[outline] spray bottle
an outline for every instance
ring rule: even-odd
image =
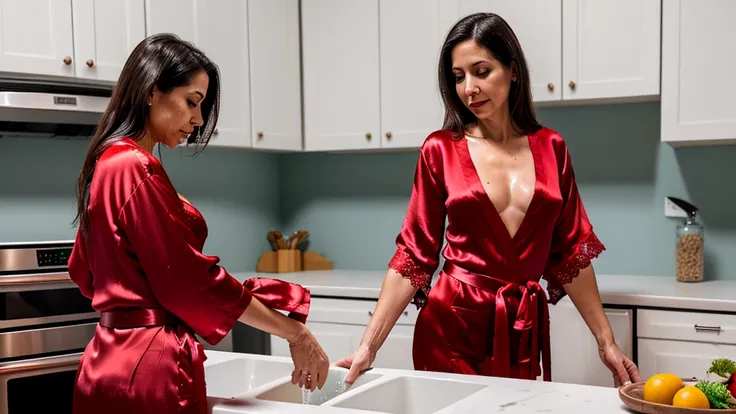
[[[666,197],[672,202],[680,208],[687,214],[687,218],[680,224],[676,227],[676,279],[680,282],[701,282],[704,278],[704,231],[703,226],[696,221],[697,207],[681,199],[673,197]]]

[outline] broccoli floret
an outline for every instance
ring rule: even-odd
[[[728,390],[725,384],[719,382],[715,382],[701,380],[695,386],[705,394],[711,407],[717,409],[726,409],[731,408],[736,401]]]
[[[736,372],[736,363],[729,359],[723,358],[713,360],[711,367],[705,373],[714,373],[719,376],[728,379]]]

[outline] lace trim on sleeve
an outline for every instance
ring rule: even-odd
[[[413,260],[410,255],[399,248],[389,262],[389,268],[394,270],[400,274],[405,278],[409,279],[413,287],[419,288],[414,299],[417,307],[422,307],[426,302],[431,286],[431,280],[432,276],[428,273],[422,270]]]
[[[571,282],[578,276],[580,271],[590,265],[592,260],[598,257],[606,249],[594,232],[590,232],[584,239],[576,244],[573,249],[573,253],[563,258],[561,262],[553,266],[545,276],[549,283],[547,289],[550,297],[549,302],[554,304],[566,295],[563,285]]]
[[[562,284],[570,283],[574,278],[578,276],[579,271],[589,266],[592,260],[598,257],[606,248],[594,233],[590,232],[585,238],[574,246],[573,253],[564,258],[561,262],[555,265],[550,271],[550,275],[556,279]]]

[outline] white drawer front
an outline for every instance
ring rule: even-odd
[[[367,325],[372,317],[377,301],[350,300],[338,299],[313,298],[308,318],[308,322],[319,322]],[[415,305],[410,304],[402,313],[397,321],[396,325],[415,325],[418,312]]]
[[[664,339],[731,344],[736,344],[736,315],[706,313],[651,310],[638,310],[637,337],[644,338]]]

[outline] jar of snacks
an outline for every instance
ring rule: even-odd
[[[680,224],[676,227],[676,280],[680,282],[701,282],[704,278],[704,230],[702,225],[696,222],[696,218],[697,208],[691,204],[683,200],[671,197],[667,197],[674,203],[684,210],[687,214],[687,218]]]

